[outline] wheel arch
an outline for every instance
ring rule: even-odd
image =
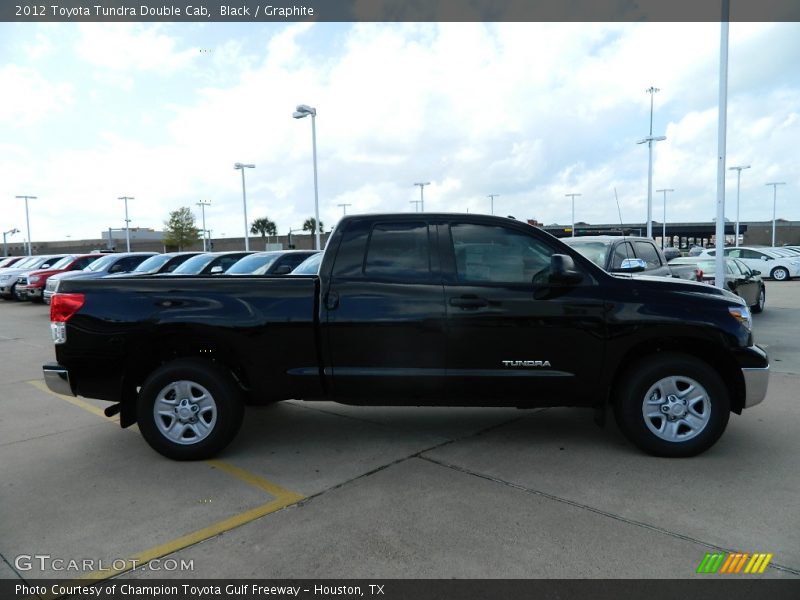
[[[628,349],[620,359],[618,369],[614,372],[609,389],[610,393],[608,400],[609,405],[613,404],[626,373],[635,368],[640,363],[662,353],[681,354],[689,356],[707,364],[719,373],[728,391],[730,401],[731,411],[740,415],[744,407],[745,395],[745,383],[741,369],[733,357],[724,349],[704,340],[684,338],[661,338],[642,341]]]

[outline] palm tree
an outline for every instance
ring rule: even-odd
[[[269,236],[277,235],[277,229],[275,223],[267,217],[263,217],[254,220],[251,224],[250,232],[254,234],[260,234],[262,238]]]
[[[310,218],[306,219],[303,225],[303,231],[310,231],[313,236],[316,232],[316,220],[312,217],[308,217]],[[324,223],[320,220],[320,232],[324,232]]]

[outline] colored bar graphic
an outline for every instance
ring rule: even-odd
[[[751,555],[750,553],[706,553],[696,571],[697,573],[710,574],[736,574],[741,573],[744,566],[744,574],[760,574],[764,572],[774,556],[772,553],[756,553]]]

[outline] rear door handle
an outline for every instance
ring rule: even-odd
[[[488,300],[475,296],[462,296],[458,297],[450,298],[449,303],[452,306],[464,309],[475,309],[489,306]]]

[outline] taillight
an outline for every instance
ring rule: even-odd
[[[702,270],[702,269],[697,268],[696,271],[697,281],[703,281],[704,273]]]
[[[77,293],[57,293],[52,296],[50,308],[51,332],[52,337],[55,344],[62,344],[66,342],[66,323],[83,305],[85,301],[85,294]]]
[[[52,296],[50,308],[50,318],[51,322],[66,322],[83,306],[85,299],[84,294],[78,293],[60,293]]]

